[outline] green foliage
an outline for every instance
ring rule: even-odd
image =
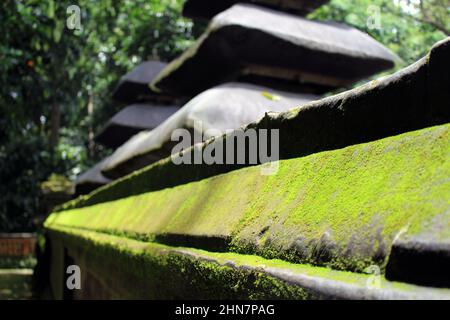
[[[157,0],[122,1],[108,0],[95,1],[85,0],[76,2],[81,10],[81,30],[70,30],[66,25],[68,6],[74,3],[67,1],[5,0],[0,5],[0,26],[2,30],[2,40],[0,44],[0,130],[0,191],[3,195],[0,201],[0,231],[23,231],[33,228],[30,221],[33,216],[42,213],[40,194],[40,185],[52,172],[72,178],[109,152],[96,145],[92,150],[88,151],[89,132],[95,132],[113,114],[122,107],[110,100],[111,93],[121,76],[140,62],[156,55],[163,60],[170,60],[185,49],[195,37],[193,23],[180,17],[181,0]],[[51,132],[51,111],[55,104],[62,111],[58,145],[54,148],[48,143]],[[90,97],[93,97],[94,113],[89,116],[87,106]]]

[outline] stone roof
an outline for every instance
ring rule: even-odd
[[[75,194],[78,195],[87,194],[99,187],[109,183],[111,180],[103,176],[101,169],[103,165],[108,159],[107,157],[95,165],[78,176],[75,182]]]
[[[281,88],[289,83],[289,90],[304,92],[308,89],[320,93],[347,86],[361,79],[393,67],[397,58],[393,53],[368,35],[356,29],[338,23],[313,21],[289,14],[252,5],[238,4],[214,17],[205,32],[192,47],[165,67],[152,82],[151,87],[154,91],[158,90],[175,94],[192,95],[231,79],[253,80],[262,85]]]
[[[151,131],[143,131],[133,137],[115,151],[108,161],[104,164],[103,171],[109,177],[116,178],[165,157],[170,155],[173,144],[170,137],[174,129],[183,128],[194,130],[194,122],[202,122],[202,132],[212,129],[216,129],[222,132],[229,129],[235,129],[262,118],[267,111],[284,111],[317,99],[317,96],[306,94],[296,94],[277,91],[255,85],[239,83],[227,83],[203,92],[190,101],[158,127]]]
[[[146,103],[148,104],[134,104],[126,107],[116,114],[109,120],[95,139],[99,143],[111,148],[117,148],[138,132],[143,130],[155,128],[179,109],[179,106],[158,105]]]
[[[134,69],[123,76],[121,78],[113,94],[113,99],[121,102],[132,103],[142,101],[147,101],[170,100],[170,98],[166,97],[162,94],[157,94],[149,88],[149,83],[154,80],[157,75],[161,72],[167,64],[159,61],[147,61],[140,64]]]

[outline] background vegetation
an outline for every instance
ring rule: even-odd
[[[183,0],[80,0],[75,2],[81,9],[81,20],[82,30],[70,30],[66,27],[67,9],[74,1],[3,0],[0,5],[0,27],[2,31],[0,47],[0,158],[0,232],[33,230],[32,217],[43,213],[40,185],[54,172],[71,179],[110,152],[95,144],[92,139],[95,132],[123,106],[111,101],[110,96],[120,76],[142,61],[154,57],[169,61],[185,50],[202,31],[205,23],[195,23],[180,16]],[[399,67],[412,63],[424,55],[434,43],[450,34],[449,9],[449,0],[335,0],[311,14],[310,18],[344,22],[368,33],[399,55],[403,60]],[[367,22],[375,8],[380,8],[380,28],[370,28]]]

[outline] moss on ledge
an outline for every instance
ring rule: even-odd
[[[338,150],[324,152],[301,158],[280,161],[280,171],[274,176],[261,176],[259,166],[245,168],[203,180],[122,199],[52,214],[44,225],[50,229],[61,226],[97,231],[141,239],[181,245],[194,246],[198,244],[209,250],[208,243],[222,240],[226,250],[243,253],[254,253],[267,258],[279,258],[298,263],[308,263],[337,269],[362,272],[369,265],[376,264],[384,269],[395,237],[402,233],[410,235],[421,233],[436,225],[436,219],[447,226],[450,195],[450,124],[447,124]]]
[[[450,290],[425,288],[393,282],[386,281],[383,277],[379,277],[379,286],[373,286],[371,275],[350,273],[305,265],[297,265],[278,260],[268,260],[260,257],[230,253],[214,253],[191,248],[173,247],[145,242],[88,231],[84,231],[71,228],[55,228],[50,231],[51,238],[62,243],[70,252],[74,253],[75,262],[82,264],[82,272],[99,275],[104,286],[108,287],[109,298],[158,299],[278,299],[310,299],[333,298],[360,299],[441,299],[450,298]],[[90,283],[83,283],[80,295],[89,293],[83,291]],[[77,254],[81,249],[82,255]]]

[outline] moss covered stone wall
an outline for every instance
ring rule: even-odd
[[[446,289],[434,289],[387,281],[383,276],[375,279],[370,275],[331,270],[331,269],[291,263],[275,259],[268,260],[257,256],[232,253],[220,253],[184,247],[174,247],[73,228],[55,227],[49,232],[49,236],[65,246],[74,258],[74,262],[80,265],[83,273],[81,290],[75,292],[75,298],[138,299],[322,299],[450,299],[450,291]]]
[[[64,297],[64,268],[69,260],[84,267],[84,290],[73,297],[202,298],[449,298],[450,188],[450,115],[447,67],[450,44],[448,40],[437,45],[428,56],[412,66],[390,77],[373,82],[357,89],[279,114],[271,114],[249,127],[260,129],[280,128],[280,170],[273,176],[261,176],[261,166],[246,167],[206,165],[176,166],[168,158],[125,177],[90,194],[62,206],[46,220],[45,225],[51,244],[51,280],[54,297]],[[378,269],[375,280],[377,291],[369,284],[373,279],[364,273]]]
[[[262,176],[258,166],[246,168],[199,181],[90,206],[53,213],[46,222],[46,229],[69,228],[75,230],[88,230],[135,240],[179,246],[196,247],[207,250],[254,254],[267,258],[276,258],[291,262],[316,265],[338,270],[361,272],[374,263],[384,270],[395,238],[413,238],[425,233],[447,240],[450,184],[445,177],[450,176],[450,125],[442,125],[347,148],[319,153],[305,157],[280,161],[280,171],[274,176]],[[443,230],[435,226],[446,226]]]

